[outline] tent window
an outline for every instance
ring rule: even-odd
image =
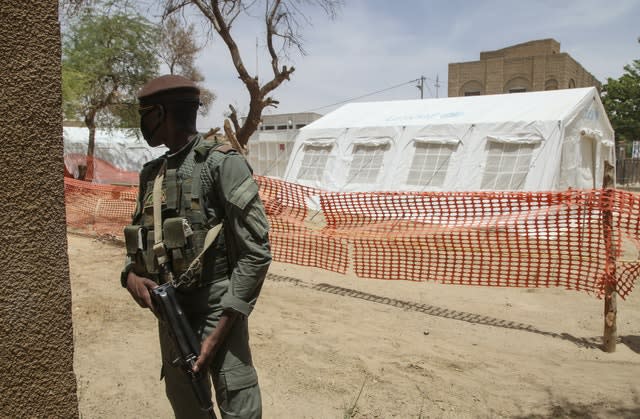
[[[355,144],[353,150],[353,160],[351,164],[348,176],[348,182],[365,183],[375,183],[382,167],[384,154],[389,148],[389,144]]]
[[[488,141],[489,153],[487,157],[485,171],[483,175],[481,188],[489,190],[519,190],[523,188],[528,173],[533,151],[537,144],[496,142]]]
[[[441,187],[443,185],[451,156],[457,147],[457,144],[439,144],[435,143],[415,142],[415,152],[407,180],[407,184],[412,185]]]
[[[312,181],[321,181],[333,144],[306,144],[303,149],[304,153],[304,157],[297,178]]]

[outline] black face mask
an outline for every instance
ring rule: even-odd
[[[153,108],[144,113],[140,116],[140,127],[142,135],[145,140],[150,146],[155,147],[161,144],[153,144],[153,138],[156,133],[164,121],[164,111],[163,113],[163,117],[157,121],[154,127],[150,129],[143,122],[144,118],[150,113],[154,111],[155,106]]]

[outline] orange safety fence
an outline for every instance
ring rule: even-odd
[[[559,287],[602,295],[605,281],[616,281],[618,295],[624,298],[630,293],[640,272],[640,195],[618,190],[572,190],[560,192],[411,192],[346,193],[328,192],[270,178],[256,176],[271,227],[270,235],[274,260],[344,273],[351,269],[359,277],[396,280],[435,281],[454,284],[510,287]],[[135,208],[137,188],[94,184],[65,178],[67,221],[70,228],[122,238],[122,232]]]
[[[135,210],[138,188],[133,187],[97,184],[64,177],[67,226],[76,231],[92,234],[116,236],[115,237],[123,240],[123,227],[131,221],[131,217]]]

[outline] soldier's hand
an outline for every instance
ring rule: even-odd
[[[133,271],[129,271],[127,278],[127,289],[130,293],[135,301],[143,308],[148,308],[155,312],[150,294],[150,290],[157,287],[158,285],[150,279],[136,275]]]
[[[215,355],[220,345],[220,340],[215,331],[207,337],[202,343],[199,355],[193,367],[193,371],[196,372],[202,370],[206,371]]]
[[[200,353],[193,367],[193,371],[197,372],[201,370],[206,370],[226,337],[238,313],[231,311],[225,311],[221,317],[216,327],[211,334],[206,337],[201,346]]]

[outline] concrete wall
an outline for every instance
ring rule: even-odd
[[[71,418],[78,417],[76,382],[73,370],[73,334],[71,318],[71,297],[68,265],[64,206],[61,97],[60,42],[57,1],[2,0],[0,8],[0,140],[1,144],[0,185],[0,224],[3,230],[0,248],[2,271],[0,278],[0,418],[48,417]]]

